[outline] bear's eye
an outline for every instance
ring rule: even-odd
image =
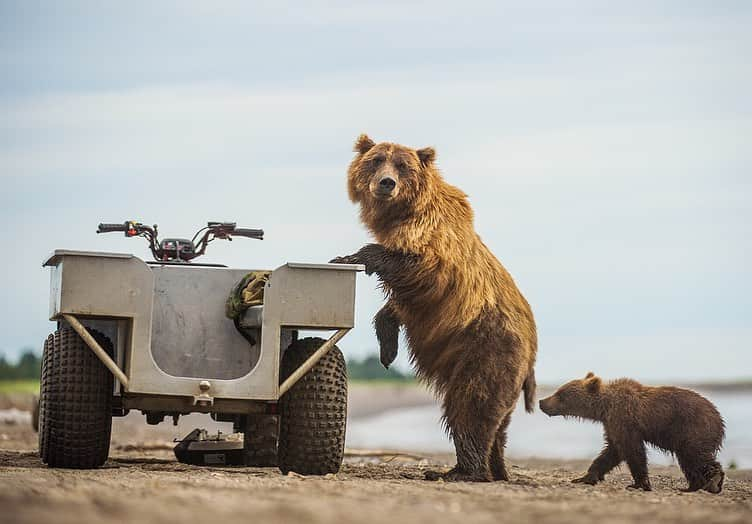
[[[397,160],[395,163],[395,167],[400,170],[404,170],[407,166],[407,165],[406,161],[402,160]]]
[[[384,162],[385,158],[387,158],[383,155],[379,154],[374,156],[371,161],[374,165],[379,165]]]

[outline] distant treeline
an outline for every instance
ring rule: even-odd
[[[402,373],[393,367],[387,370],[382,366],[377,356],[370,356],[361,360],[349,359],[347,363],[349,378],[356,380],[410,381],[414,379],[413,375],[409,373]],[[26,350],[15,364],[8,362],[4,356],[0,356],[0,380],[39,379],[41,359],[33,350]]]
[[[410,381],[414,380],[414,375],[407,373],[403,373],[392,367],[387,370],[381,364],[377,356],[369,356],[362,360],[348,359],[347,364],[349,378],[355,380],[376,380],[399,381]]]
[[[40,357],[32,350],[25,350],[22,354],[17,363],[12,364],[6,360],[4,356],[0,356],[0,380],[11,380],[34,379],[39,379],[41,362]]]

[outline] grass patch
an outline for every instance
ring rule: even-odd
[[[0,380],[0,394],[19,393],[26,393],[39,394],[39,381],[36,379],[22,379],[20,380]]]

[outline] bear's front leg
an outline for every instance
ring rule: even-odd
[[[380,347],[380,361],[387,370],[397,356],[398,348],[399,331],[401,322],[395,311],[391,302],[387,302],[377,314],[374,318],[374,325],[378,342]]]
[[[393,289],[400,288],[414,289],[417,277],[416,271],[419,266],[420,255],[402,251],[390,250],[379,244],[366,244],[357,252],[351,255],[332,259],[330,263],[352,263],[365,265],[366,274],[371,275],[375,273],[384,284]]]
[[[649,481],[646,452],[644,443],[639,435],[627,435],[621,437],[618,447],[621,455],[627,463],[631,474],[633,478],[633,484],[629,485],[627,489],[641,489],[645,491],[651,491],[652,489]]]
[[[383,264],[388,252],[384,247],[378,244],[366,244],[357,252],[350,255],[333,258],[329,263],[350,264],[361,264],[365,265],[365,271],[367,275],[378,273],[379,269]]]
[[[606,446],[599,455],[593,462],[584,476],[572,480],[573,483],[582,483],[594,485],[603,480],[606,474],[614,468],[621,462],[621,458],[617,449],[611,441],[607,440]]]
[[[336,257],[330,260],[329,263],[334,264],[358,264],[362,263],[357,257],[357,253],[354,254]]]

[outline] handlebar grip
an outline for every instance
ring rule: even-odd
[[[263,240],[264,234],[264,230],[260,229],[235,228],[230,234],[233,236],[241,236]]]
[[[100,223],[97,229],[97,233],[118,232],[124,232],[128,229],[127,225],[122,223],[120,224],[116,224]]]

